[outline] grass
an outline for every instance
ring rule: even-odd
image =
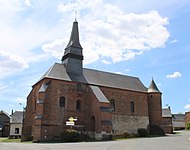
[[[14,139],[4,138],[0,138],[0,142],[14,142],[18,143],[21,142],[21,139]]]
[[[21,141],[21,139],[10,139],[6,137],[4,138],[0,138],[0,142],[13,143],[21,143]],[[32,143],[32,141],[25,141],[27,142],[22,142],[23,143]]]

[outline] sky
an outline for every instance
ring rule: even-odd
[[[147,88],[153,78],[162,94],[162,107],[170,106],[173,113],[183,113],[190,110],[190,37],[190,0],[169,0],[165,1],[155,0],[68,0],[0,0],[0,109],[9,113],[13,110],[22,110],[26,105],[26,99],[33,86],[40,78],[55,62],[60,63],[66,46],[69,41],[73,20],[77,19],[79,26],[80,42],[83,48],[84,62],[84,67],[99,70],[126,75],[138,77]]]

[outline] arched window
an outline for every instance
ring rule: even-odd
[[[133,101],[131,101],[130,104],[130,109],[131,113],[135,112],[135,106]]]
[[[76,105],[76,110],[81,110],[81,101],[79,100],[77,100]]]
[[[65,97],[60,97],[59,104],[60,107],[65,107]]]
[[[112,99],[110,101],[111,106],[111,110],[114,111],[115,111],[115,101],[116,100]]]

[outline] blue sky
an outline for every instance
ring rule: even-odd
[[[32,88],[30,87],[38,81],[48,68],[56,62],[60,62],[65,47],[69,40],[72,24],[75,18],[75,11],[77,11],[76,17],[79,23],[80,39],[84,55],[84,67],[127,75],[139,77],[146,87],[148,87],[153,76],[158,87],[162,93],[162,101],[163,107],[170,105],[173,113],[190,111],[190,41],[189,34],[190,36],[190,1],[186,0],[169,0],[161,2],[158,0],[106,0],[95,0],[91,1],[87,0],[55,0],[51,1],[47,0],[0,0],[0,97],[0,110],[6,110],[9,114],[12,110],[21,110],[26,104],[26,98]]]

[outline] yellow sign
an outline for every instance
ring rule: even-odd
[[[69,120],[71,122],[77,121],[77,119],[73,117],[70,117]]]

